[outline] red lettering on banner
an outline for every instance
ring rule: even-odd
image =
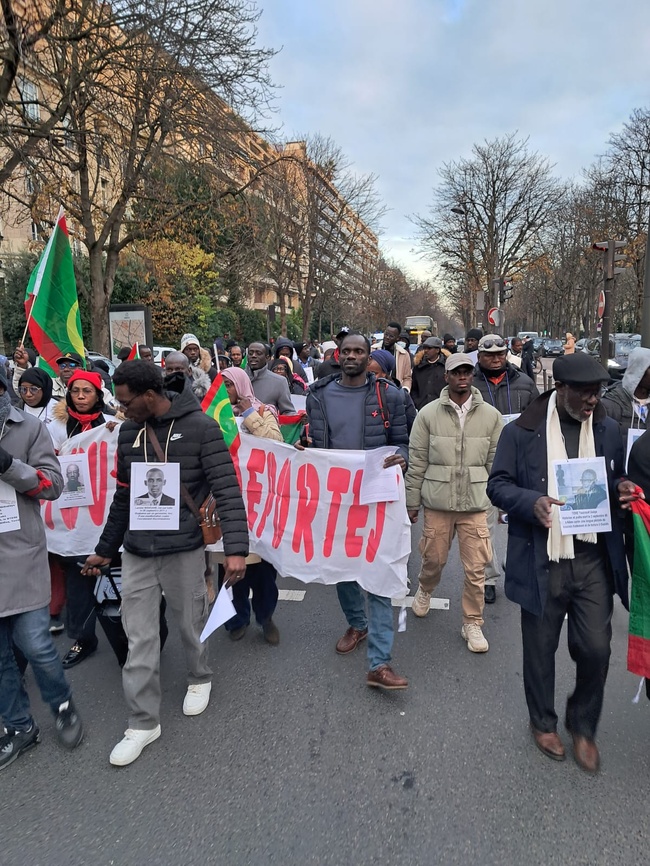
[[[370,530],[368,537],[368,541],[366,551],[366,561],[371,564],[375,560],[382,537],[385,520],[387,502],[379,502],[376,506],[376,524],[375,528]]]
[[[45,501],[45,509],[43,517],[44,523],[48,529],[53,530],[54,528],[54,524],[52,512],[53,504],[51,500]]]
[[[359,469],[355,475],[353,485],[353,501],[348,510],[345,543],[345,552],[348,557],[357,557],[361,554],[364,541],[363,537],[356,534],[358,530],[363,529],[367,524],[369,513],[369,506],[359,504],[361,482],[363,475],[363,470]]]
[[[248,484],[246,489],[247,509],[249,531],[252,531],[254,525],[257,518],[256,507],[261,501],[263,488],[261,483],[256,476],[264,471],[266,452],[260,449],[253,448],[251,451],[247,464],[247,468],[249,476]]]
[[[312,464],[303,464],[298,469],[296,485],[298,492],[298,499],[295,525],[292,543],[292,548],[295,553],[300,553],[301,541],[304,546],[305,561],[309,562],[313,559],[314,551],[312,524],[317,512],[320,488],[318,473]]]
[[[265,527],[267,519],[271,511],[273,506],[276,488],[276,476],[277,466],[275,454],[270,450],[267,455],[266,474],[268,481],[268,486],[265,506],[255,534],[259,538],[261,537]]]
[[[285,460],[279,475],[275,500],[274,516],[273,518],[274,532],[272,542],[272,546],[277,549],[281,542],[286,526],[290,504],[291,460]]]
[[[341,505],[342,495],[348,491],[351,477],[351,472],[346,469],[338,467],[331,467],[328,473],[327,484],[327,488],[333,495],[330,503],[323,546],[323,555],[327,557],[331,556],[332,552],[338,517]]]
[[[92,521],[97,527],[104,524],[106,517],[106,507],[108,472],[108,442],[101,441],[98,448],[96,442],[91,443],[88,451],[89,469],[93,494],[93,504],[87,507]]]

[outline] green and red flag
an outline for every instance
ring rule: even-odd
[[[65,216],[61,208],[52,233],[36,267],[32,273],[27,288],[25,299],[25,307],[30,335],[34,346],[40,355],[39,366],[53,377],[58,376],[57,358],[72,351],[84,358],[84,350],[74,269]]]
[[[302,411],[294,414],[278,415],[278,422],[285,444],[293,445],[299,441],[303,429],[307,420],[306,412]]]
[[[221,373],[219,372],[202,401],[201,406],[204,412],[218,423],[228,447],[239,477],[237,454],[241,442],[239,429],[233,413],[232,406]]]
[[[126,359],[128,361],[141,359],[139,352],[139,345],[136,341],[133,345],[129,354]]]
[[[630,603],[628,649],[627,667],[629,671],[650,679],[650,504],[643,500],[631,501],[634,529],[634,557]]]

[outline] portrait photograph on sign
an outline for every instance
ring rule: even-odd
[[[557,481],[558,498],[563,504],[560,510],[560,526],[563,535],[604,532],[611,531],[611,520],[605,457],[568,459],[561,461],[553,461],[553,470]]]
[[[180,469],[178,463],[135,463],[131,465],[130,500],[130,530],[147,529],[157,529],[178,530],[180,509]]]
[[[59,501],[60,508],[68,508],[93,504],[93,493],[90,480],[88,457],[87,453],[82,452],[74,454],[60,455],[59,460],[64,481],[63,489]]]

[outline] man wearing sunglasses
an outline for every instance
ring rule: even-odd
[[[474,384],[478,389],[486,402],[492,405],[504,416],[519,414],[540,394],[536,385],[523,371],[507,360],[508,348],[507,341],[497,334],[487,334],[478,341],[478,358],[474,378]],[[485,600],[488,605],[496,602],[496,583],[501,574],[496,554],[495,539],[496,528],[498,524],[498,509],[493,507],[488,512],[488,524],[491,536],[493,554],[492,559],[486,568],[485,581]]]
[[[596,359],[582,352],[558,358],[553,363],[554,388],[535,399],[516,421],[504,427],[486,490],[493,504],[508,513],[508,552],[505,580],[506,597],[520,605],[523,648],[523,680],[534,742],[544,755],[559,762],[565,759],[564,745],[557,732],[558,717],[555,711],[555,656],[566,614],[569,653],[576,665],[576,688],[566,703],[565,728],[572,735],[575,760],[582,769],[593,774],[599,770],[599,753],[594,739],[602,708],[604,689],[609,664],[614,590],[626,607],[628,575],[619,508],[627,508],[635,495],[635,484],[623,477],[624,451],[617,423],[608,417],[599,402],[608,375]],[[559,518],[560,501],[553,460],[605,457],[612,522],[611,532],[562,535]]]

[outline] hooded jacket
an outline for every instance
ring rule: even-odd
[[[144,557],[164,555],[198,549],[204,545],[201,529],[196,518],[181,497],[179,530],[143,530],[133,531],[129,530],[131,465],[145,460],[145,446],[148,462],[158,462],[145,428],[149,426],[157,438],[162,452],[167,448],[167,461],[180,463],[180,478],[199,509],[209,492],[214,494],[222,527],[225,555],[248,555],[248,525],[242,496],[232,460],[218,424],[204,413],[190,388],[185,387],[181,393],[165,392],[171,403],[170,411],[158,418],[149,418],[145,425],[126,420],[121,426],[118,441],[117,487],[104,530],[96,547],[97,555],[113,558],[122,543],[128,552]]]
[[[535,400],[516,421],[505,426],[501,435],[487,488],[487,494],[494,505],[508,514],[508,541],[505,578],[505,593],[508,598],[536,616],[542,615],[548,591],[549,565],[547,550],[548,530],[539,523],[533,512],[535,502],[548,493],[547,468],[546,415],[551,392],[547,391]],[[598,405],[593,415],[593,432],[596,456],[605,456],[612,511],[612,532],[599,534],[603,539],[616,590],[624,605],[628,606],[628,572],[624,549],[622,512],[615,507],[618,497],[616,486],[623,473],[623,447],[617,424],[607,416],[603,407]]]
[[[619,423],[622,435],[625,437],[630,428],[646,429],[647,420],[642,420],[639,412],[635,410],[635,404],[640,407],[634,398],[634,393],[645,373],[650,367],[650,349],[639,347],[630,352],[628,363],[623,379],[608,388],[601,401],[609,417],[613,419]],[[646,408],[650,412],[650,403]]]
[[[394,384],[377,378],[373,373],[367,373],[364,421],[363,428],[363,449],[368,450],[388,445],[396,445],[399,453],[408,463],[408,436],[404,402]],[[309,434],[314,448],[329,448],[328,420],[326,407],[322,392],[329,384],[341,380],[341,374],[335,374],[317,381],[308,389],[306,406],[309,422]],[[390,426],[385,426],[377,395],[378,386],[384,410],[384,416]]]

